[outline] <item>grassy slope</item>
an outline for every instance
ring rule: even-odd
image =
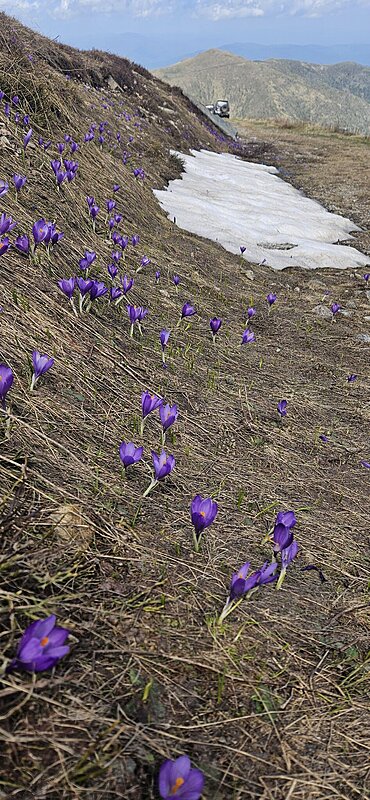
[[[178,96],[173,103],[178,130],[168,124],[166,112],[118,122],[115,116],[121,98],[65,79],[60,72],[62,58],[69,73],[77,59],[96,84],[115,66],[108,56],[81,56],[32,37],[33,66],[19,51],[26,34],[19,27],[16,40],[1,57],[1,86],[35,104],[34,123],[56,143],[67,129],[79,142],[92,120],[108,119],[113,133],[120,127],[124,141],[133,134],[131,162],[124,168],[117,152],[91,144],[79,150],[80,169],[76,181],[58,195],[42,151],[29,149],[23,165],[13,127],[2,150],[2,178],[19,171],[28,175],[27,189],[17,200],[10,191],[1,204],[19,220],[19,230],[27,230],[38,215],[53,218],[66,235],[50,261],[34,266],[13,250],[1,258],[1,357],[14,368],[12,439],[1,442],[0,467],[2,494],[2,641],[4,658],[11,658],[22,628],[35,617],[54,612],[73,633],[72,652],[51,675],[14,674],[3,679],[1,733],[4,769],[1,787],[5,797],[36,798],[153,798],[158,765],[163,757],[188,752],[207,775],[206,800],[359,798],[366,795],[368,722],[363,688],[368,672],[368,473],[358,465],[361,458],[369,459],[367,347],[356,340],[369,305],[359,275],[330,272],[311,275],[293,270],[278,274],[254,266],[255,281],[246,279],[246,263],[208,242],[182,232],[165,219],[150,191],[179,170],[168,154],[169,147],[208,146],[209,134]],[[144,252],[152,264],[137,276],[132,298],[150,308],[143,340],[130,340],[126,315],[99,300],[92,315],[75,320],[55,281],[74,273],[84,248],[98,251],[98,271],[104,280],[111,250],[101,223],[94,235],[86,213],[85,196],[93,193],[103,206],[117,180],[123,187],[117,198],[124,232],[141,234],[140,249],[127,251],[125,270],[133,274]],[[248,557],[256,567],[270,554],[261,541],[279,508],[296,508],[301,553],[279,594],[267,587],[249,606],[243,604],[222,633],[215,630],[212,620],[225,601],[230,573]],[[148,387],[179,405],[180,417],[169,449],[178,461],[171,480],[154,491],[132,523],[149,474],[142,464],[124,480],[119,464],[118,445],[123,438],[139,442],[140,393]],[[212,493],[221,505],[218,520],[206,535],[200,556],[192,552],[188,507],[195,492]],[[119,60],[115,69],[138,82],[123,98],[126,112],[172,102],[169,90]],[[34,347],[55,356],[55,366],[31,397],[27,389],[27,358]],[[339,317],[333,325],[317,320],[311,312],[326,290],[342,304],[354,303],[352,318]],[[257,304],[256,345],[241,350],[239,345],[247,303]],[[161,369],[158,334],[163,325],[173,329],[168,371]],[[199,312],[188,329],[175,329],[182,301],[194,300]],[[148,421],[144,439],[147,462],[150,448],[158,449],[160,429],[156,417]],[[208,318],[217,312],[225,321],[215,349],[210,342]],[[275,406],[283,396],[290,402],[286,425],[277,424]],[[263,297],[272,289],[279,295],[274,312],[268,317]],[[318,564],[328,580],[321,584],[316,573],[300,571],[308,563]],[[141,184],[133,179],[132,166],[143,165],[148,178]],[[332,445],[318,444],[318,433],[332,431]],[[174,271],[182,277],[178,296],[170,280]],[[358,382],[348,391],[346,375],[357,371]],[[68,506],[67,524],[61,529],[57,515]],[[10,42],[8,19],[1,19],[6,42]],[[157,265],[163,274],[158,287],[153,279]],[[44,46],[49,65],[38,55]]]
[[[154,73],[172,85],[181,86],[189,95],[206,104],[222,97],[229,98],[232,115],[244,118],[270,118],[300,120],[327,125],[339,125],[344,129],[368,132],[370,127],[370,106],[366,99],[366,89],[369,85],[370,70],[363,68],[347,75],[345,69],[322,68],[300,62],[280,60],[252,61],[218,50],[211,50],[160,70]]]

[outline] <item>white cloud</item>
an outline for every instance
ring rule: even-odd
[[[210,18],[214,21],[230,18],[253,16],[269,16],[284,15],[289,16],[300,15],[310,17],[318,17],[328,13],[358,6],[370,7],[370,0],[284,0],[248,0],[225,0],[225,2],[212,2],[212,0],[196,0],[196,14]]]
[[[236,18],[285,15],[290,16],[299,15],[309,17],[317,17],[347,8],[370,7],[370,0],[170,0],[166,3],[162,0],[0,0],[0,7],[10,11],[44,10],[54,16],[67,17],[73,16],[87,11],[108,14],[121,13],[140,18],[188,13],[200,17],[205,17],[215,21],[219,21]]]
[[[238,0],[228,0],[222,3],[209,3],[198,0],[196,8],[196,12],[200,15],[208,17],[215,21],[235,18],[238,17],[259,16],[263,16],[265,12],[262,7],[263,3],[246,0],[245,2],[238,2]]]
[[[175,10],[176,3],[169,2],[165,4],[160,0],[61,0],[51,9],[48,2],[48,10],[52,13],[59,16],[67,16],[88,10],[92,12],[108,14],[112,14],[115,12],[127,13],[132,16],[139,17],[146,17],[170,14]]]

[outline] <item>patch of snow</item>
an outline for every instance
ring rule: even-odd
[[[289,267],[316,268],[351,268],[364,267],[370,260],[356,248],[334,243],[352,238],[349,232],[361,230],[351,220],[329,212],[317,202],[306,197],[299,191],[279,177],[275,167],[244,161],[234,155],[192,150],[190,155],[175,153],[184,162],[185,168],[182,178],[171,181],[166,190],[155,190],[155,194],[164,210],[172,217],[176,217],[176,222],[181,228],[220,243],[227,251],[240,254],[240,245],[245,247],[244,259],[257,264],[263,262],[274,269],[279,270]]]

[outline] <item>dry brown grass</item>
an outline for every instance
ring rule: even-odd
[[[11,439],[1,441],[1,632],[4,661],[12,656],[21,631],[33,619],[55,611],[72,633],[72,652],[52,674],[2,676],[0,733],[4,768],[0,785],[5,798],[65,800],[147,799],[156,797],[155,779],[161,758],[187,752],[207,774],[205,800],[360,800],[368,796],[370,720],[368,698],[369,585],[368,472],[359,466],[360,458],[369,458],[368,346],[358,341],[369,306],[360,276],[337,271],[275,273],[254,266],[255,281],[245,278],[246,263],[209,242],[180,231],[163,216],[150,189],[164,184],[179,168],[168,156],[168,147],[208,146],[209,134],[170,89],[141,76],[137,89],[143,109],[156,91],[177,109],[176,128],[147,112],[141,130],[123,122],[123,132],[135,136],[131,166],[123,167],[115,152],[89,145],[79,151],[80,170],[76,182],[57,195],[48,165],[42,163],[39,150],[29,150],[24,168],[12,137],[2,156],[2,178],[18,170],[28,175],[27,189],[17,203],[10,191],[2,204],[27,230],[37,216],[53,217],[66,236],[51,259],[35,266],[12,250],[1,258],[1,357],[14,369]],[[98,251],[98,272],[104,279],[111,249],[100,228],[94,235],[86,213],[85,196],[93,193],[102,204],[117,180],[122,186],[117,208],[124,214],[123,231],[142,235],[139,250],[126,255],[127,272],[134,271],[143,252],[153,260],[137,278],[132,297],[151,309],[142,341],[129,339],[126,314],[98,301],[92,315],[75,319],[55,282],[75,272],[84,248]],[[301,553],[279,593],[268,587],[249,604],[243,604],[221,632],[213,621],[225,600],[230,572],[249,557],[256,567],[270,552],[261,542],[277,509],[294,507]],[[149,387],[179,405],[180,417],[168,447],[178,460],[174,474],[137,509],[149,475],[142,464],[123,478],[117,450],[121,439],[139,441],[140,394]],[[103,114],[88,107],[91,96],[79,83],[70,83],[40,58],[37,69],[20,65],[16,90],[27,84],[49,103],[45,114],[54,143],[67,128],[80,141],[91,120]],[[193,553],[188,508],[194,493],[212,494],[220,504],[219,517],[205,536],[201,554]],[[55,365],[33,393],[29,394],[27,358],[35,347],[55,356]],[[77,529],[90,532],[87,550],[57,533],[61,506],[76,509]],[[330,325],[311,314],[326,290],[353,314]],[[246,307],[251,300],[257,305],[256,346],[239,347]],[[193,299],[199,312],[190,325],[175,329],[182,301]],[[150,418],[144,434],[145,455],[159,447],[160,423]],[[161,369],[158,334],[164,325],[172,329],[167,371]],[[216,313],[225,319],[215,348],[211,344],[207,320]],[[276,403],[286,396],[290,411],[283,426],[276,420]],[[277,305],[268,317],[264,297],[270,289],[278,293]],[[148,177],[142,185],[134,180],[131,167],[140,161]],[[323,571],[326,581],[300,568],[312,562]],[[127,111],[135,111],[139,98],[135,93],[124,98]],[[178,296],[170,279],[176,271],[182,279]],[[317,435],[330,432],[332,444],[322,446]],[[358,381],[348,390],[347,373],[359,373]],[[109,108],[104,113],[114,131],[118,124]],[[154,272],[158,264],[163,276],[155,287]]]

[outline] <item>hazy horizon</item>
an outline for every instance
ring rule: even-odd
[[[356,61],[370,66],[370,0],[248,0],[225,0],[221,3],[216,0],[171,0],[165,5],[158,0],[108,0],[102,5],[101,0],[7,0],[0,0],[0,8],[41,33],[82,49],[104,49],[135,60],[150,69],[165,66],[211,48],[227,49],[253,59],[276,58],[292,58],[320,63],[334,63],[338,61]]]

